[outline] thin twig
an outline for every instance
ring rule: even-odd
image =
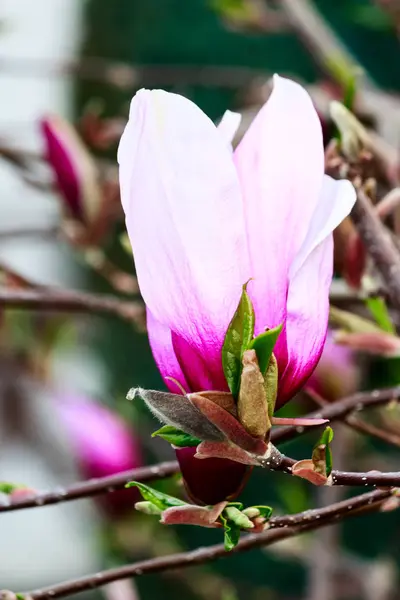
[[[83,58],[78,61],[57,61],[50,59],[42,59],[8,56],[2,55],[0,59],[0,71],[12,72],[13,76],[60,77],[72,75],[88,81],[100,81],[124,90],[130,90],[138,87],[155,86],[168,86],[182,83],[215,87],[223,87],[235,89],[247,85],[256,79],[269,77],[269,73],[265,70],[243,67],[210,65],[152,65],[148,64],[136,65],[113,61],[109,61],[102,58],[92,57]]]
[[[207,563],[232,554],[225,551],[223,544],[216,545],[187,552],[145,560],[129,565],[111,569],[88,576],[49,587],[28,592],[23,595],[33,600],[49,600],[63,597],[94,589],[118,580],[178,568],[184,568]],[[365,508],[368,512],[378,510],[382,502],[391,496],[391,491],[383,490],[369,493],[319,509],[307,511],[293,515],[273,518],[270,522],[270,529],[260,534],[247,535],[237,545],[233,552],[238,553],[250,550],[259,547],[265,547],[282,540],[346,519]]]
[[[342,420],[349,427],[357,432],[369,435],[394,446],[400,447],[400,436],[395,433],[390,432],[357,418],[353,413]],[[305,389],[304,391],[310,399],[312,399],[318,406],[325,407],[329,405],[330,403],[313,390],[309,389]]]
[[[345,420],[345,423],[355,430],[361,433],[365,434],[383,441],[388,444],[393,446],[400,447],[400,436],[369,423],[362,420],[358,419],[352,415]]]
[[[361,71],[361,67],[355,58],[341,41],[335,34],[333,30],[323,18],[309,0],[280,0],[279,4],[285,12],[290,23],[297,32],[321,67],[331,75],[336,64],[341,67],[345,67],[350,74],[356,70]],[[370,88],[376,87],[373,81],[364,73],[363,82]]]
[[[373,406],[387,404],[393,401],[400,399],[400,385],[394,387],[380,390],[376,390],[365,392],[360,392],[327,405],[306,415],[307,418],[318,418],[327,419],[332,422],[342,419],[351,414]],[[306,432],[306,428],[286,427],[281,427],[272,430],[271,439],[274,444],[283,443],[292,440]]]
[[[352,211],[351,216],[360,236],[364,243],[367,250],[374,262],[375,266],[379,272],[386,287],[394,309],[400,311],[400,254],[395,245],[389,232],[377,216],[372,204],[362,189],[358,189],[357,200]]]
[[[58,225],[46,226],[48,227],[42,226],[21,228],[9,229],[0,230],[0,242],[11,240],[13,240],[16,238],[27,238],[31,237],[40,238],[55,238],[60,232],[60,228]]]
[[[179,467],[177,461],[169,461],[150,466],[142,467],[105,477],[93,479],[83,482],[76,483],[68,487],[60,487],[55,490],[47,492],[34,494],[24,498],[17,500],[0,503],[0,512],[7,512],[55,504],[85,498],[116,491],[120,489],[124,489],[127,483],[133,480],[143,482],[164,478],[173,475],[179,471]]]
[[[0,288],[0,307],[6,308],[23,309],[42,311],[89,313],[113,314],[125,319],[130,320],[142,325],[144,320],[144,307],[139,301],[126,301],[110,296],[93,294],[85,292],[67,291],[55,289],[27,290]]]

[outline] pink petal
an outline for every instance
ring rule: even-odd
[[[289,269],[306,236],[312,216],[318,203],[324,171],[324,152],[320,121],[307,92],[298,84],[274,75],[274,90],[268,101],[260,111],[235,152],[235,160],[244,197],[246,221],[251,264],[251,276],[255,279],[249,283],[248,290],[254,303],[256,315],[256,334],[267,328],[272,328],[284,322],[286,317],[286,302]],[[285,337],[282,333],[276,349],[280,348],[278,359],[281,367],[285,362]]]
[[[214,124],[191,102],[183,97],[158,90],[153,91],[141,90],[132,101],[129,122],[122,137],[119,152],[121,190],[128,231],[134,255],[139,283],[144,300],[156,320],[188,343],[219,375],[217,385],[222,372],[221,349],[225,332],[239,300],[242,285],[249,277],[249,265],[244,226],[243,207],[237,176],[230,151]]]
[[[288,363],[280,379],[277,408],[292,397],[305,382],[313,371],[320,358],[326,337],[329,311],[329,289],[332,281],[333,263],[333,239],[332,232],[349,213],[356,199],[354,188],[349,182],[343,181],[338,182],[325,176],[320,202],[316,210],[304,243],[292,265],[290,272],[290,282],[288,291],[286,332],[288,356]]]
[[[158,368],[162,376],[167,387],[174,393],[181,393],[180,389],[174,382],[167,378],[173,378],[188,392],[190,388],[180,367],[173,348],[170,330],[155,319],[150,310],[147,310],[147,329],[151,348]]]
[[[240,125],[242,117],[240,113],[233,112],[227,109],[222,117],[222,118],[217,127],[218,131],[222,136],[228,146],[231,146],[233,140]]]

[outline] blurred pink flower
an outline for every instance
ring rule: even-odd
[[[66,394],[57,397],[57,406],[61,419],[76,455],[76,459],[84,477],[89,478],[103,477],[141,466],[143,464],[140,446],[132,428],[118,415],[110,409],[96,402],[76,394]],[[117,514],[133,508],[137,495],[134,490],[126,490],[99,497],[107,510]]]
[[[228,390],[222,368],[221,349],[228,326],[238,304],[243,284],[251,279],[247,289],[254,306],[256,318],[255,335],[282,324],[283,328],[274,350],[279,370],[278,408],[288,401],[310,376],[319,359],[326,335],[333,264],[333,231],[350,211],[355,201],[355,191],[348,181],[336,181],[324,175],[324,151],[320,121],[307,92],[295,82],[275,76],[273,91],[233,154],[230,143],[238,123],[237,115],[228,113],[219,131],[203,112],[187,98],[160,90],[140,90],[132,100],[129,120],[119,147],[121,195],[140,288],[147,307],[149,337],[154,356],[162,375],[176,379],[186,391]],[[165,384],[175,393],[178,389],[168,378]]]
[[[316,368],[307,383],[307,387],[319,395],[326,400],[333,401],[356,392],[359,384],[360,372],[356,359],[355,353],[350,349],[335,342],[331,331],[329,331],[321,358]]]
[[[75,130],[70,124],[59,116],[53,115],[42,119],[41,128],[45,144],[45,156],[54,173],[58,187],[68,211],[75,219],[82,221],[86,225],[92,222],[98,213],[101,200],[101,193],[98,182],[96,167],[90,154]]]

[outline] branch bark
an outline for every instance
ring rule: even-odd
[[[26,498],[0,504],[0,513],[44,506],[99,495],[116,490],[123,489],[128,482],[134,480],[144,482],[164,478],[179,472],[179,467],[177,461],[170,461],[147,467],[140,468],[110,476],[78,483],[68,487],[42,493],[35,494]],[[310,413],[307,417],[327,418],[333,421],[338,420],[354,412],[370,406],[389,403],[400,398],[400,385],[386,390],[375,390],[371,392],[358,393],[322,408],[321,410]],[[357,473],[338,471],[333,471],[332,476],[334,485],[363,486],[400,486],[400,472],[388,473],[371,472],[365,473]],[[296,438],[306,432],[306,428],[285,427],[273,429],[271,439],[273,443],[286,442]],[[284,460],[281,465],[277,464],[277,468],[290,473],[294,460],[284,456]]]
[[[357,200],[351,214],[352,219],[365,246],[382,278],[393,306],[398,311],[400,311],[400,254],[393,241],[389,232],[380,220],[373,208],[372,204],[366,195],[360,188],[357,193]]]
[[[168,461],[151,466],[141,467],[106,477],[93,479],[84,482],[80,482],[64,488],[57,488],[57,490],[42,493],[34,494],[24,498],[6,503],[0,503],[0,512],[7,512],[55,504],[94,496],[106,493],[110,493],[124,488],[128,482],[133,480],[141,482],[146,482],[164,478],[173,475],[179,471],[179,467],[177,461]]]
[[[28,600],[50,600],[67,596],[94,589],[115,581],[151,573],[161,572],[172,569],[190,567],[196,565],[208,563],[220,558],[229,556],[233,553],[240,553],[259,547],[265,547],[277,542],[348,518],[364,510],[368,512],[379,510],[382,502],[391,496],[391,491],[383,490],[369,493],[322,508],[303,512],[294,515],[273,518],[270,522],[270,529],[260,534],[248,535],[241,540],[232,552],[226,552],[222,544],[142,561],[128,565],[111,569],[81,578],[49,587],[28,592],[23,594]]]
[[[55,289],[37,289],[33,290],[0,288],[0,307],[6,308],[23,309],[41,311],[111,314],[127,320],[132,321],[140,325],[144,324],[144,308],[142,304],[136,300],[125,301],[111,296],[93,294],[85,292],[67,291]]]

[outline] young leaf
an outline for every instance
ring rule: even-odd
[[[246,291],[247,283],[243,288],[242,294],[236,311],[230,323],[227,331],[225,337],[222,350],[222,362],[225,377],[232,395],[236,398],[239,392],[243,353],[249,346],[254,334],[255,315],[251,300]]]
[[[7,494],[7,495],[11,494],[15,491],[24,487],[24,486],[16,484],[5,482],[0,482],[0,493]]]
[[[248,348],[255,349],[260,370],[263,375],[264,375],[268,367],[273,350],[279,335],[282,330],[282,324],[272,329],[270,329],[262,333],[252,340]]]
[[[258,509],[261,517],[262,517],[266,520],[269,520],[271,516],[273,511],[272,507],[260,505],[257,505],[250,508],[253,508]]]
[[[366,306],[372,314],[376,322],[382,330],[396,335],[396,331],[391,319],[384,299],[376,296],[377,297],[370,297],[365,299]]]
[[[254,528],[254,525],[250,519],[242,512],[237,508],[233,506],[227,506],[224,511],[226,518],[233,522],[237,526],[242,529],[250,529]]]
[[[165,425],[158,430],[153,433],[151,437],[160,437],[168,442],[174,446],[179,447],[194,447],[198,446],[201,442],[201,440],[190,435],[174,427],[175,426]]]
[[[333,439],[333,431],[331,427],[327,427],[322,434],[320,438],[314,448],[312,456],[312,460],[316,471],[328,477],[332,470],[332,466],[333,462],[331,449],[330,448],[330,444]]]
[[[240,529],[236,524],[230,523],[228,527],[225,528],[224,537],[224,545],[227,552],[231,551],[238,544],[240,537]]]
[[[134,487],[138,488],[144,500],[151,502],[155,506],[161,510],[164,510],[170,507],[183,506],[188,503],[182,501],[177,498],[168,495],[158,491],[143,484],[138,482],[133,481],[128,483],[125,487],[127,488]]]
[[[142,398],[152,413],[164,423],[185,431],[189,435],[202,440],[213,441],[225,441],[225,435],[204,416],[193,404],[187,395],[186,396],[153,390],[147,390],[140,388],[132,388],[126,397],[131,400],[138,396]]]

